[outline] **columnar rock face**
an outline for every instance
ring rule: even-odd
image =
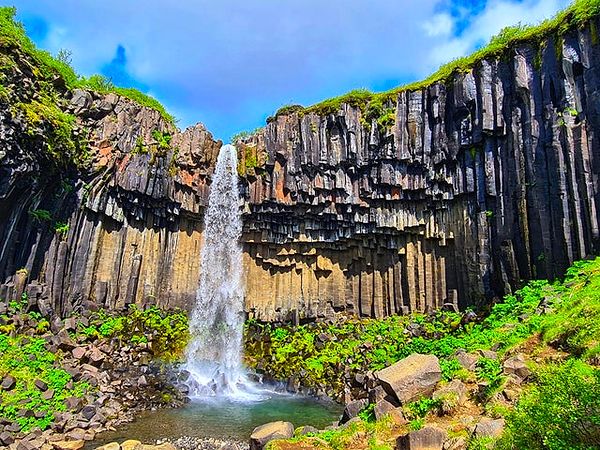
[[[472,304],[511,292],[526,278],[559,276],[571,262],[597,251],[600,154],[600,52],[596,24],[558,38],[550,38],[539,47],[519,46],[503,59],[481,61],[473,70],[455,75],[451,83],[436,83],[421,90],[401,92],[387,104],[396,118],[393,126],[382,129],[374,119],[369,125],[359,107],[344,105],[335,113],[322,116],[298,111],[272,119],[261,136],[247,141],[241,153],[265,165],[248,178],[248,218],[245,229],[248,264],[248,307],[260,317],[279,318],[296,309],[310,318],[340,309],[374,317],[409,311],[423,311],[447,303]]]
[[[447,303],[464,307],[513,291],[525,278],[558,276],[571,262],[597,251],[600,154],[600,69],[599,22],[536,46],[520,45],[501,58],[482,61],[471,70],[416,91],[404,91],[383,103],[394,124],[368,119],[363,109],[345,104],[331,114],[296,112],[275,116],[259,134],[238,143],[244,200],[244,262],[246,270],[246,308],[249,315],[264,320],[316,319],[340,312],[376,317],[438,308]],[[69,91],[59,86],[61,109],[76,116],[77,130],[88,139],[89,162],[83,167],[48,172],[48,161],[40,156],[44,136],[33,139],[9,101],[0,97],[0,284],[0,299],[17,299],[25,289],[40,308],[64,314],[77,307],[120,307],[130,303],[191,307],[197,289],[203,212],[220,142],[215,141],[201,124],[179,133],[156,112],[114,94],[102,95],[82,90]],[[36,77],[23,57],[11,76],[16,83],[35,87]],[[21,102],[34,88],[17,93]]]

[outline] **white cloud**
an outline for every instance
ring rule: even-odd
[[[486,6],[484,10],[472,19],[466,29],[462,31],[460,36],[452,39],[440,42],[429,51],[427,69],[433,70],[445,63],[458,57],[467,55],[483,42],[487,43],[491,37],[498,33],[502,28],[520,23],[525,24],[536,24],[547,18],[551,18],[559,10],[566,7],[570,2],[569,0],[526,0],[521,2],[506,0],[492,0]]]
[[[535,22],[565,5],[568,0],[491,0],[459,38],[452,38],[458,22],[468,10],[462,11],[460,19],[453,19],[448,10],[440,9],[441,0],[379,0],[372,2],[361,0],[263,0],[252,2],[245,0],[181,0],[168,5],[158,0],[108,0],[102,2],[15,0],[19,13],[42,18],[48,23],[50,31],[42,45],[53,53],[62,48],[71,50],[73,63],[77,71],[85,75],[99,72],[114,57],[118,44],[126,49],[128,72],[176,112],[181,112],[181,126],[200,120],[219,137],[227,138],[233,132],[262,125],[264,118],[282,105],[290,102],[308,104],[361,87],[383,89],[426,76],[441,64],[471,51],[478,42],[486,41],[504,26],[520,22]]]
[[[451,34],[454,26],[454,22],[452,18],[449,14],[445,13],[437,14],[423,24],[423,28],[428,36],[432,37],[441,36],[446,36]]]

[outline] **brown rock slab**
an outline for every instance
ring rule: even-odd
[[[525,358],[523,354],[518,354],[504,361],[503,366],[503,370],[505,374],[510,375],[514,375],[520,379],[520,380],[524,380],[531,375],[531,370],[526,366]]]
[[[61,441],[53,442],[52,444],[55,450],[79,450],[83,448],[85,444],[86,443],[82,440],[76,440],[68,441],[64,440],[66,441]]]
[[[141,450],[143,449],[143,445],[140,441],[136,440],[127,440],[121,443],[121,450]]]
[[[398,400],[400,404],[404,404],[432,394],[436,385],[441,379],[441,370],[438,358],[433,355],[414,354],[394,364],[375,373],[376,377],[387,392]]]
[[[505,419],[497,419],[483,418],[475,427],[473,433],[474,437],[499,437],[503,432],[505,425]]]
[[[292,437],[294,432],[294,426],[289,422],[278,421],[265,424],[255,428],[250,437],[250,450],[262,450],[269,441],[276,439],[287,439]]]
[[[416,431],[413,431],[406,435],[402,436],[397,439],[396,446],[396,450],[442,450],[446,436],[446,432],[438,428],[429,426]]]

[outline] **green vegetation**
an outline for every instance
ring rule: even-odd
[[[286,379],[295,374],[301,374],[301,383],[311,387],[328,386],[340,393],[344,383],[337,374],[346,367],[353,373],[380,369],[414,353],[434,354],[442,359],[442,366],[447,377],[459,369],[452,355],[459,349],[471,351],[496,347],[500,353],[522,341],[541,329],[542,322],[550,319],[533,313],[544,296],[563,288],[559,285],[552,285],[545,281],[532,281],[514,295],[507,296],[502,303],[495,305],[490,314],[482,322],[461,324],[461,314],[439,311],[428,315],[394,316],[380,320],[366,319],[354,319],[332,324],[317,323],[293,327],[276,327],[270,324],[248,323],[246,352],[249,365],[268,366],[270,373],[278,379]],[[492,376],[488,364],[484,362],[478,372],[481,379],[488,379]],[[530,318],[524,321],[519,317],[530,313]],[[410,330],[418,329],[416,337]],[[268,335],[267,339],[261,340],[262,335]]]
[[[320,115],[325,115],[337,112],[342,104],[350,104],[369,114],[370,104],[374,103],[368,121],[375,117],[383,126],[393,120],[388,111],[380,107],[389,102],[395,102],[399,92],[420,90],[436,82],[450,83],[456,74],[465,73],[472,69],[484,59],[497,59],[505,57],[516,45],[529,44],[535,48],[541,49],[545,40],[551,37],[555,38],[556,42],[562,42],[562,36],[571,30],[582,28],[587,24],[589,20],[600,14],[600,0],[575,0],[572,4],[553,18],[533,26],[518,25],[504,28],[499,34],[493,37],[487,45],[468,56],[456,59],[442,66],[434,73],[424,80],[419,81],[376,94],[364,89],[355,90],[341,96],[329,99],[305,108],[300,105],[288,105],[281,108],[276,112],[276,116],[294,113],[304,114],[313,113]],[[590,23],[593,38],[597,41],[598,37],[594,25]],[[538,54],[536,61],[541,64]]]
[[[560,365],[551,365],[538,371],[536,381],[527,393],[521,397],[514,411],[508,414],[508,432],[498,444],[498,448],[526,448],[531,450],[558,449],[583,449],[600,448],[600,370],[576,360],[572,360]]]
[[[485,438],[469,440],[469,449],[510,449],[521,448],[559,450],[597,448],[600,444],[600,347],[600,257],[594,260],[577,262],[567,272],[564,280],[551,283],[542,280],[532,281],[513,295],[509,295],[493,307],[485,319],[469,323],[461,322],[459,314],[442,312],[426,315],[416,314],[406,317],[394,317],[381,320],[352,320],[343,323],[307,325],[277,328],[252,322],[247,327],[248,361],[276,377],[300,376],[301,383],[308,386],[332,386],[336,391],[343,386],[339,374],[347,370],[351,373],[379,369],[415,352],[437,355],[440,359],[443,379],[448,380],[455,378],[480,382],[481,391],[476,400],[493,416],[504,416],[507,422],[507,433],[499,440]],[[528,352],[549,353],[554,361],[561,354],[559,362],[540,362],[532,365],[533,374],[512,411],[490,400],[502,387],[505,379],[500,361],[506,352],[517,352],[529,347]],[[424,425],[428,414],[444,409],[445,398],[423,398],[404,407],[404,415],[409,421],[409,429],[418,429]],[[480,357],[474,374],[463,369],[453,355],[459,348],[474,352],[492,348],[497,350],[500,360]],[[369,410],[360,414],[364,422],[371,420]]]
[[[95,90],[101,93],[107,93],[111,92],[128,98],[143,106],[149,107],[158,111],[167,122],[174,124],[175,120],[157,100],[143,93],[136,89],[116,87],[110,80],[100,75],[96,75],[86,78],[79,76],[70,65],[71,60],[69,51],[61,50],[56,57],[45,51],[36,48],[33,43],[26,34],[24,27],[14,19],[16,11],[15,7],[0,7],[0,46],[17,48],[23,51],[34,60],[37,64],[35,69],[40,71],[41,77],[52,80],[58,74],[64,81],[67,88],[72,89],[78,88]]]
[[[51,221],[52,217],[51,213],[47,210],[41,209],[37,209],[33,210],[29,210],[28,212],[31,217],[35,220],[39,222],[46,221]]]
[[[9,390],[0,390],[0,417],[17,422],[21,427],[21,431],[27,432],[35,427],[45,430],[54,420],[54,413],[66,410],[65,400],[70,397],[83,397],[91,388],[86,381],[74,381],[71,375],[60,366],[62,355],[48,351],[46,339],[42,336],[47,332],[49,324],[38,312],[23,313],[24,309],[27,305],[27,297],[24,295],[20,302],[10,302],[8,314],[0,316],[0,380],[7,374],[15,378],[15,387]],[[15,327],[8,318],[13,314],[18,314],[24,323],[33,320],[37,322],[36,331],[38,335],[26,336],[16,333]],[[36,384],[41,385],[40,381],[47,385],[47,390],[42,391]],[[47,394],[52,390],[52,396]]]
[[[82,397],[93,390],[89,383],[75,380],[62,366],[64,354],[60,350],[53,354],[48,348],[50,323],[37,312],[25,312],[28,304],[27,296],[23,295],[20,301],[9,302],[7,314],[0,315],[0,381],[7,375],[15,378],[15,386],[8,390],[0,390],[0,417],[17,422],[25,433],[36,427],[46,430],[55,419],[55,413],[67,410],[65,400],[71,397]],[[80,321],[78,330],[70,332],[74,341],[81,343],[102,340],[117,341],[119,345],[146,345],[153,357],[165,361],[180,359],[188,338],[187,318],[184,312],[178,310],[167,312],[155,307],[142,310],[132,305],[125,315],[117,315],[101,311],[91,314],[88,326],[83,326]],[[20,325],[32,323],[36,325],[24,335]],[[40,388],[41,382],[47,385],[47,389]]]
[[[166,361],[173,361],[181,358],[189,337],[187,315],[181,310],[166,311],[154,306],[145,309],[141,309],[131,304],[126,315],[114,315],[102,310],[93,314],[90,318],[89,325],[85,327],[80,326],[79,332],[88,337],[116,339],[120,342],[135,344],[141,343],[148,344],[154,356]]]

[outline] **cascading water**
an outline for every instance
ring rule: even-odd
[[[201,274],[195,307],[190,318],[190,343],[186,350],[186,363],[185,368],[190,374],[187,384],[190,390],[190,397],[224,396],[238,398],[243,398],[254,391],[252,384],[247,379],[242,363],[243,306],[242,255],[240,240],[242,229],[242,222],[239,201],[236,148],[231,145],[225,145],[220,150],[210,190],[208,207],[205,216],[204,243],[201,253]]]

